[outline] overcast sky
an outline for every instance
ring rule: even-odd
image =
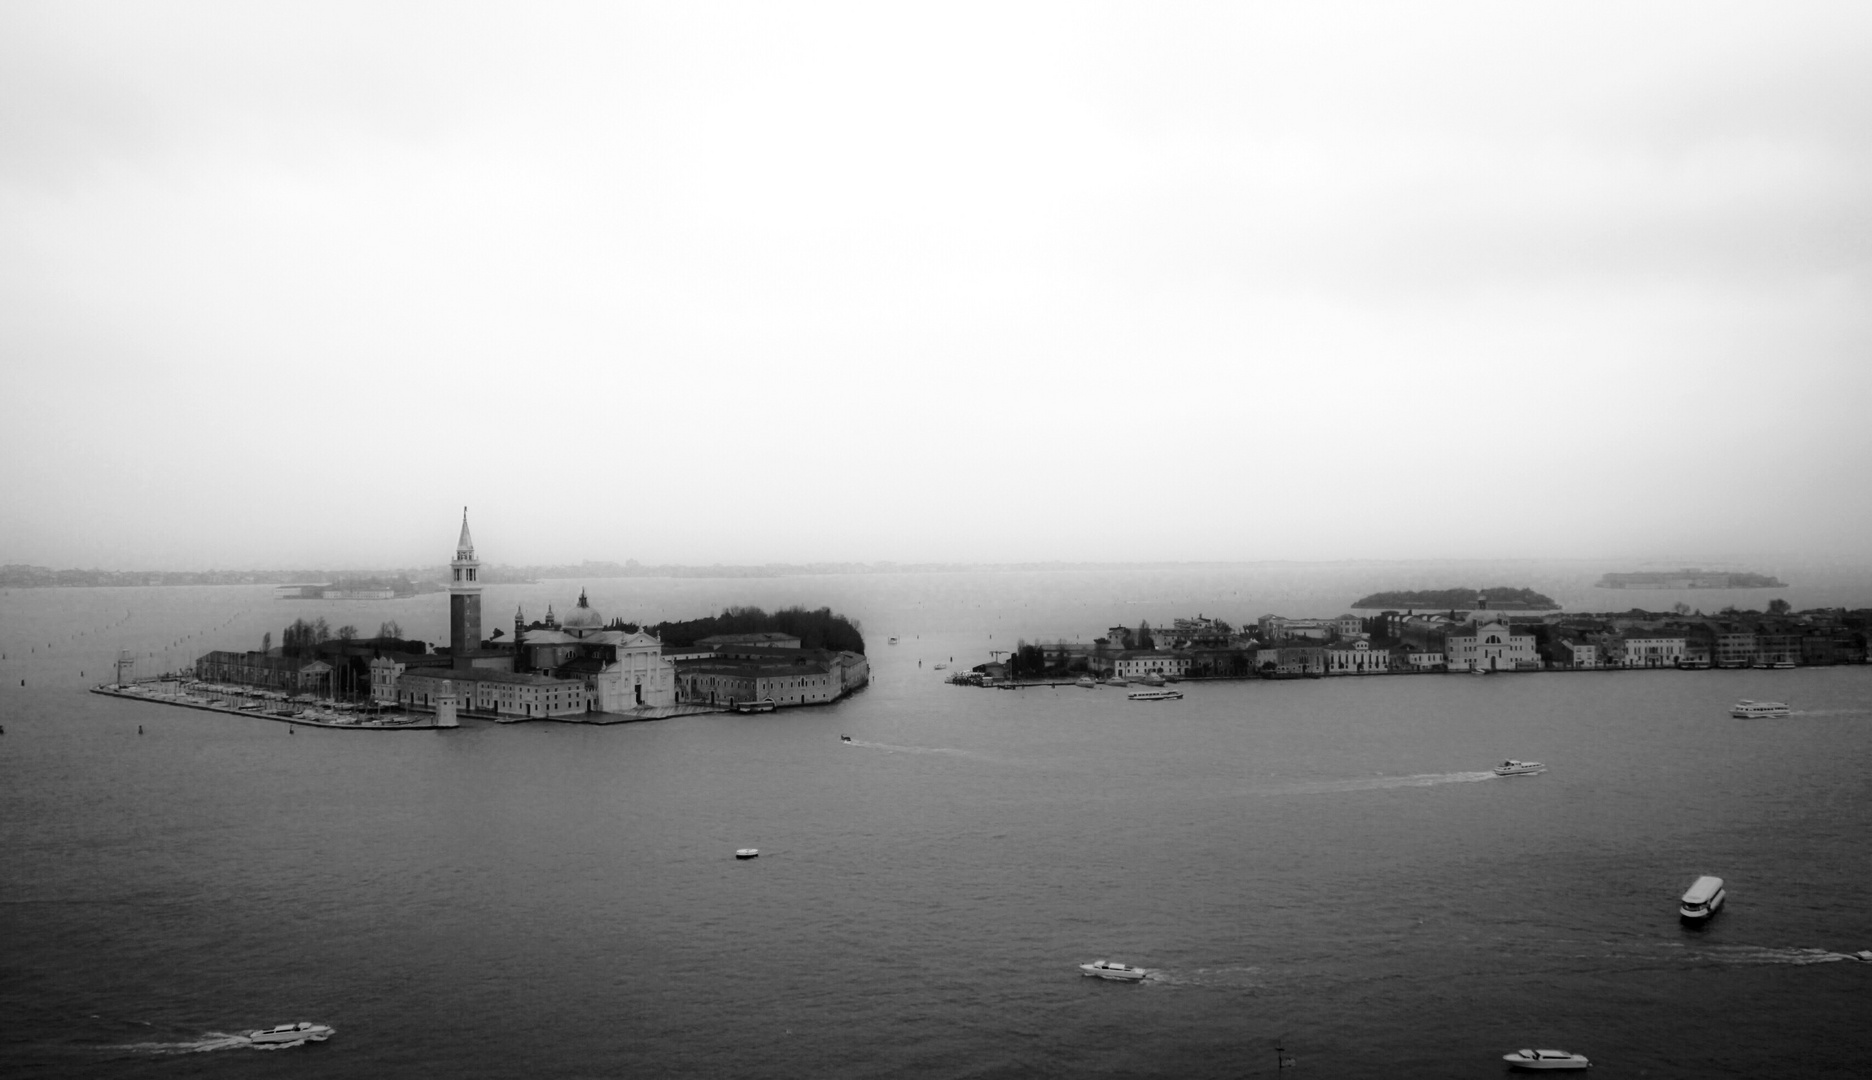
[[[496,562],[1314,559],[1778,553],[1863,557],[1872,515],[1872,5],[1683,3],[855,5],[11,4],[0,7],[0,562],[127,568],[390,567],[446,560],[465,503],[484,559]]]

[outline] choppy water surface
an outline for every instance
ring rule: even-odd
[[[880,681],[857,699],[823,709],[598,728],[475,724],[450,733],[318,731],[84,695],[79,688],[120,644],[153,652],[190,633],[256,633],[298,614],[260,590],[93,590],[7,594],[0,696],[0,1067],[18,1076],[732,1076],[1270,1076],[1281,1040],[1309,1076],[1492,1076],[1516,1046],[1560,1046],[1590,1054],[1600,1076],[1862,1076],[1872,1045],[1863,1022],[1872,967],[1844,957],[1872,944],[1867,748],[1872,741],[1872,671],[1634,673],[1187,684],[1183,702],[1135,704],[1114,690],[985,691],[947,687],[929,665],[999,646],[938,600],[942,585],[896,585],[864,611]],[[1679,927],[1673,900],[1699,872],[1729,879],[1729,907],[1704,931]],[[335,1024],[331,1042],[256,1056],[238,1033],[298,1018]],[[1075,603],[1029,588],[980,620],[1042,624]],[[1103,957],[1149,968],[1139,986],[1079,978],[1074,965]],[[1789,720],[1741,722],[1725,715],[1736,697],[1789,700]],[[1496,779],[1487,769],[1508,756],[1547,762],[1542,776]],[[962,589],[957,608],[993,601],[992,589]]]

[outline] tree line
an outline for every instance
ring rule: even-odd
[[[815,609],[794,606],[769,613],[758,607],[728,607],[718,615],[688,620],[666,621],[648,628],[667,644],[688,646],[703,638],[720,635],[777,632],[799,637],[802,648],[864,653],[865,646],[859,623],[826,607]]]

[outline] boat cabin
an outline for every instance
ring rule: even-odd
[[[1685,920],[1695,921],[1707,918],[1720,908],[1726,897],[1723,879],[1706,875],[1697,878],[1683,896],[1680,903],[1680,917]]]

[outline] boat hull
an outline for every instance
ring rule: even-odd
[[[1130,982],[1138,982],[1143,980],[1146,974],[1142,969],[1130,968],[1101,968],[1094,964],[1078,965],[1084,975],[1111,981]]]

